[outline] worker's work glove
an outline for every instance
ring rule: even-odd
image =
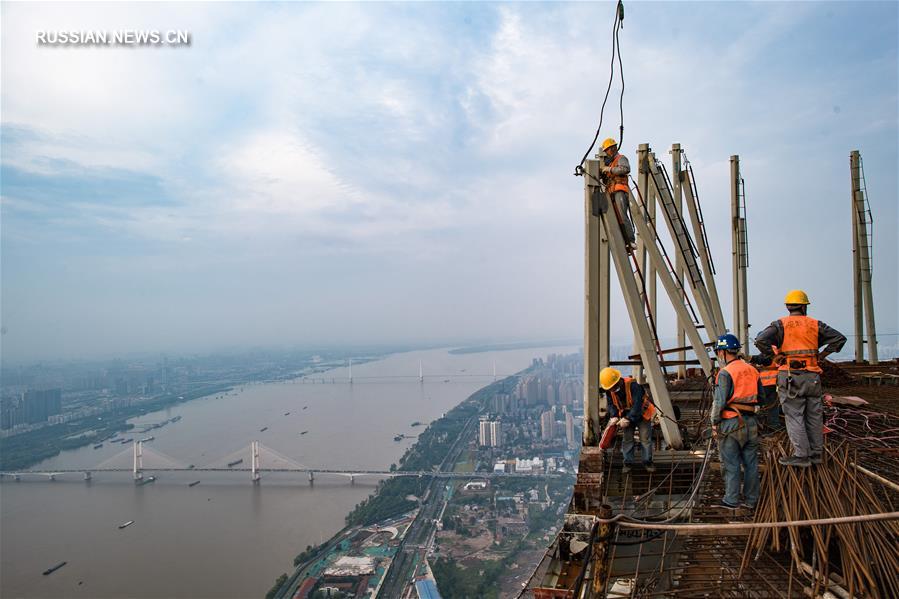
[[[630,422],[627,418],[621,418],[621,419],[618,425],[620,429],[625,429],[629,427],[631,423]]]
[[[611,173],[611,167],[603,164],[602,163],[599,167],[600,173],[607,176]]]

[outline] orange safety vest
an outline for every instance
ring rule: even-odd
[[[754,367],[741,359],[735,359],[724,367],[732,379],[734,388],[731,396],[721,413],[721,417],[725,419],[739,417],[741,412],[755,413],[758,402],[758,391],[759,373]],[[716,378],[716,385],[720,374],[720,370]]]
[[[616,175],[609,173],[610,186],[609,190],[611,194],[618,191],[629,192],[628,175]],[[616,167],[622,154],[617,153],[614,157],[609,165],[609,169]]]
[[[779,371],[779,367],[774,364],[759,368],[759,377],[762,385],[766,387],[776,385],[777,379],[777,374]]]
[[[622,407],[620,399],[614,391],[609,390],[609,395],[621,418],[633,407],[633,400],[631,386],[635,381],[632,377],[624,377],[624,382],[626,406]],[[649,401],[648,394],[644,389],[643,414],[642,415],[644,420],[651,420],[655,412],[655,406]]]
[[[808,316],[798,315],[794,316],[787,316],[780,319],[784,330],[783,341],[779,350],[779,354],[784,356],[784,362],[779,366],[779,370],[804,370],[821,373],[822,371],[818,364],[817,358],[819,346],[818,335],[818,321]],[[801,366],[794,365],[801,362]]]

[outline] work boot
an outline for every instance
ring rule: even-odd
[[[718,507],[724,508],[730,510],[735,510],[739,508],[739,506],[737,505],[731,504],[727,502],[722,499],[718,505]]]
[[[647,472],[651,473],[655,472],[655,467],[653,463],[654,462],[644,462],[644,467]]]
[[[816,454],[818,455],[811,455],[809,458],[809,463],[812,465],[820,465],[822,462],[822,458],[821,454]]]
[[[778,461],[781,465],[795,467],[800,467],[805,468],[811,466],[811,463],[808,458],[804,458],[795,456],[791,456],[789,457],[783,457],[778,459]]]
[[[631,464],[629,463],[624,463],[621,470],[622,474],[626,474],[630,473],[631,469]]]

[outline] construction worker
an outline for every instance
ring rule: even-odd
[[[607,138],[602,144],[602,148],[605,155],[600,166],[600,171],[606,183],[609,194],[612,200],[618,208],[618,212],[621,218],[621,228],[625,243],[628,249],[633,249],[635,242],[635,232],[629,209],[629,191],[628,176],[630,172],[629,161],[625,156],[619,153],[616,141],[612,138]]]
[[[738,356],[741,345],[737,337],[731,334],[724,334],[717,339],[715,349],[720,369],[717,374],[711,417],[712,435],[718,440],[719,454],[724,472],[725,494],[720,505],[731,510],[740,507],[741,477],[741,466],[743,471],[742,482],[743,507],[754,509],[759,496],[758,453],[758,424],[756,420],[756,413],[761,387],[758,370]]]
[[[841,350],[846,341],[846,337],[822,322],[807,316],[809,301],[807,294],[801,290],[791,290],[784,299],[789,315],[773,322],[756,337],[755,344],[764,359],[771,359],[778,365],[777,384],[778,397],[785,417],[787,432],[793,446],[793,455],[779,460],[782,465],[804,467],[820,463],[823,449],[823,393],[819,363],[830,354]]]
[[[609,410],[610,418],[618,418],[618,428],[623,431],[621,449],[624,461],[622,473],[629,472],[634,463],[634,429],[638,429],[642,450],[642,462],[648,472],[655,472],[652,457],[653,446],[652,429],[652,420],[655,413],[655,407],[649,399],[642,385],[630,377],[623,378],[620,371],[607,366],[600,373],[600,384],[610,401]]]
[[[759,372],[760,380],[762,387],[762,392],[759,403],[762,410],[766,413],[766,417],[760,419],[768,434],[779,431],[783,428],[780,421],[781,408],[778,398],[776,385],[779,368],[772,360],[766,360],[757,355],[751,357],[750,363],[754,365]]]

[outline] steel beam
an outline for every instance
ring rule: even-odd
[[[706,237],[703,232],[703,225],[699,212],[699,200],[691,178],[688,171],[684,171],[683,189],[696,245],[701,260],[705,282],[717,328],[723,331],[726,327],[716,283],[711,258],[711,253],[706,241]]]
[[[648,323],[635,278],[629,262],[621,229],[611,205],[603,215],[600,220],[609,240],[612,259],[616,269],[643,364],[652,395],[654,403],[667,418],[662,417],[660,427],[664,437],[670,447],[680,449],[683,445],[678,426],[673,417],[674,413],[667,387],[653,340],[653,335]]]
[[[684,301],[685,293],[682,280],[676,278],[666,269],[664,258],[656,243],[647,243],[646,248],[650,259],[657,268],[659,278],[674,308],[679,322],[683,324],[685,335],[689,340],[706,376],[711,375],[712,365],[706,347],[687,309]],[[631,194],[630,200],[634,223],[641,238],[655,240],[656,236],[649,226],[646,213]],[[678,365],[678,369],[686,371],[686,366],[683,364],[686,360],[685,352],[681,349],[678,353],[678,360],[682,363]],[[653,354],[657,356],[656,349],[653,347]]]
[[[646,199],[649,189],[649,175],[647,161],[650,148],[648,143],[639,144],[636,156],[637,172],[637,185],[641,197]],[[640,272],[643,273],[645,290],[648,296],[649,291],[648,286],[649,285],[647,269],[648,265],[647,250],[647,240],[641,235],[637,235],[636,254]],[[642,364],[633,366],[632,371],[632,375],[640,384],[645,383],[645,373],[644,375]],[[633,345],[634,351],[638,351],[636,339],[634,339]],[[654,238],[648,238],[650,241]]]
[[[694,301],[695,306],[699,312],[699,317],[711,341],[721,334],[713,317],[710,299],[704,283],[700,267],[692,252],[690,235],[683,220],[673,206],[673,198],[669,189],[663,172],[655,161],[650,161],[650,174],[653,186],[657,192],[660,205],[673,242],[675,252],[683,257],[686,273]]]

